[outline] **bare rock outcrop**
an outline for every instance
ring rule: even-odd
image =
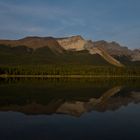
[[[57,40],[60,45],[66,50],[73,50],[77,51],[84,50],[84,46],[86,42],[86,40],[85,40],[80,36],[71,36],[73,37],[62,38],[58,38]]]

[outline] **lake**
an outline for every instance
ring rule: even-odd
[[[100,78],[71,79],[67,78],[53,78],[49,79],[45,78],[0,78],[0,140],[126,140],[140,140],[140,79],[132,78],[108,78],[104,79]]]

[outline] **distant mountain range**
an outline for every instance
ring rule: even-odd
[[[126,47],[124,47],[115,42],[98,41],[94,42],[90,40],[86,40],[80,36],[78,35],[79,36],[75,36],[63,38],[43,37],[38,37],[34,36],[30,37],[26,37],[22,39],[16,40],[0,40],[0,64],[3,65],[11,64],[12,65],[33,64],[88,64],[101,66],[108,65],[113,65],[119,67],[123,67],[126,65],[140,65],[140,49],[131,50]]]

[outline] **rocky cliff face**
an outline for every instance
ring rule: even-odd
[[[71,36],[73,37],[63,38],[58,38],[57,40],[60,45],[66,50],[73,50],[77,51],[84,50],[84,46],[86,42],[86,40],[85,40],[80,36]]]

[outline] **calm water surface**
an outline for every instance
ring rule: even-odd
[[[0,140],[140,140],[140,79],[71,79],[17,79],[0,79]]]

